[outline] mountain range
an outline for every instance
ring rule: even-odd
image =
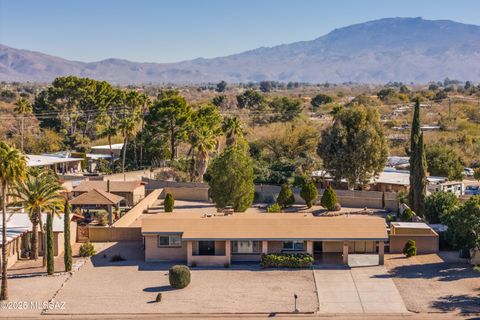
[[[270,47],[263,47],[228,56],[207,59],[203,58],[175,63],[141,63],[118,59],[108,59],[96,62],[85,62],[73,61],[33,51],[17,49],[0,44],[0,81],[16,81],[49,82],[58,76],[73,75],[103,80],[118,84],[163,83],[199,83],[225,81],[232,83],[268,80],[287,82],[292,81],[314,83],[330,82],[335,83],[349,82],[372,83],[384,83],[390,81],[397,81],[421,83],[448,78],[463,80],[480,81],[480,26],[464,24],[447,20],[425,20],[421,18],[387,18],[336,29],[325,35],[310,41],[304,41]]]

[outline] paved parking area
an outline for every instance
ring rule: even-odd
[[[318,268],[314,271],[318,294],[320,313],[337,314],[349,313],[354,314],[366,313],[375,314],[400,314],[408,312],[398,291],[394,283],[386,274],[386,270],[383,266],[357,268],[333,267],[325,268]]]

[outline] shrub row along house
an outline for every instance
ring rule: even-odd
[[[179,213],[160,214],[142,218],[142,233],[145,243],[145,261],[168,261],[183,262],[189,265],[223,265],[238,261],[260,261],[261,254],[287,252],[306,252],[316,256],[327,255],[335,256],[344,263],[348,263],[348,253],[367,253],[378,254],[379,264],[384,264],[384,243],[388,240],[387,229],[384,219],[376,217],[356,216],[321,217],[305,214],[290,214],[286,213],[270,214],[255,212],[255,208],[243,213],[236,213],[232,215],[215,214]]]

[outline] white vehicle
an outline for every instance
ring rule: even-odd
[[[471,168],[464,168],[464,175],[468,177],[470,177],[474,176],[474,170]]]

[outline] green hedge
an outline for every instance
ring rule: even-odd
[[[288,268],[303,268],[312,266],[314,259],[312,255],[305,253],[274,253],[270,254],[262,254],[261,259],[261,267],[266,268],[270,267],[277,268],[281,267]]]

